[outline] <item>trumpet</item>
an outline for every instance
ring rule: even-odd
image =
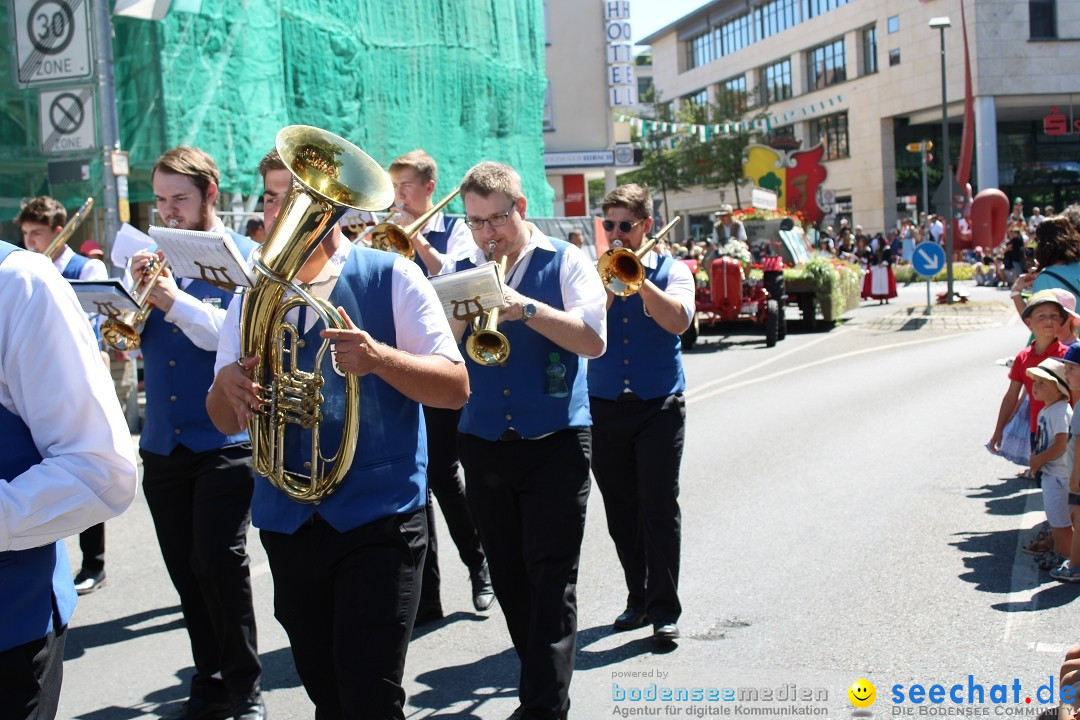
[[[87,217],[95,202],[93,197],[88,197],[83,204],[67,222],[60,232],[51,242],[43,252],[47,257],[51,258],[62,246],[66,244],[73,234]]]
[[[505,364],[510,354],[510,345],[506,336],[497,330],[499,314],[499,308],[495,307],[486,312],[481,312],[472,319],[472,332],[466,343],[466,351],[470,358],[479,364],[489,366]],[[500,284],[504,281],[507,271],[508,257],[504,255],[498,266]],[[491,243],[490,247],[493,254],[495,244]]]
[[[398,253],[410,260],[415,258],[415,249],[412,244],[411,240],[427,223],[434,215],[440,211],[459,194],[461,188],[456,188],[430,209],[408,225],[403,227],[387,221],[380,223],[373,228],[367,237],[372,248]]]
[[[149,296],[158,279],[167,266],[167,262],[156,257],[149,261],[142,283],[136,283],[133,294],[139,307],[138,311],[132,311],[113,316],[103,321],[100,329],[103,341],[111,347],[121,352],[138,349],[141,344],[141,333],[152,308]]]
[[[619,245],[608,250],[597,262],[597,269],[606,288],[616,296],[625,297],[637,293],[645,280],[645,272],[642,258],[681,220],[681,216],[676,216],[653,237],[646,242],[635,252]]]

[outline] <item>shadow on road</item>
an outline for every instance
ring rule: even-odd
[[[71,660],[82,656],[87,649],[115,644],[139,637],[180,629],[184,627],[180,606],[157,608],[104,622],[88,625],[80,625],[69,628],[65,649],[65,660]],[[167,615],[176,615],[176,618],[163,622],[149,622]]]
[[[513,699],[517,697],[518,674],[520,665],[514,651],[509,648],[505,651],[484,658],[479,661],[460,665],[443,667],[418,675],[416,680],[430,688],[409,696],[409,702],[413,707],[436,710],[467,702],[467,707],[450,714],[439,714],[434,717],[464,720],[478,720],[491,713],[483,713],[484,705],[492,700]]]

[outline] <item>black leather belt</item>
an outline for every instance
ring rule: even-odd
[[[617,397],[616,402],[622,402],[639,401],[642,399],[633,392],[624,392]]]
[[[503,442],[521,440],[524,438],[516,430],[512,429],[508,429],[499,437],[499,441],[505,441]]]

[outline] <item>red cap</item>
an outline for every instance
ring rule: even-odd
[[[79,251],[83,256],[91,257],[104,258],[104,252],[100,245],[95,240],[86,240],[81,244]]]

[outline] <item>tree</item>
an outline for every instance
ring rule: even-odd
[[[663,208],[662,214],[666,221],[669,217],[668,191],[678,192],[686,188],[676,147],[677,135],[673,129],[662,129],[654,124],[646,125],[642,136],[634,138],[642,147],[642,164],[638,169],[620,177],[620,184],[639,183],[654,189],[658,188],[661,193]],[[670,104],[654,102],[654,116],[658,120],[654,121],[645,120],[646,123],[667,123],[673,120]]]

